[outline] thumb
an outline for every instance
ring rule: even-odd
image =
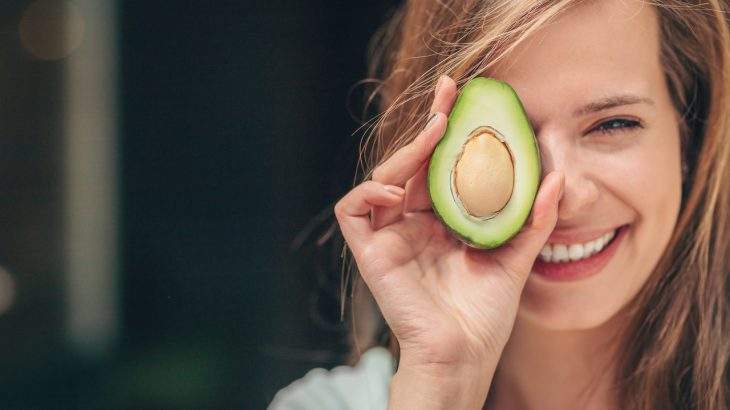
[[[525,274],[529,273],[529,270],[557,223],[559,202],[563,195],[565,183],[565,174],[560,170],[552,172],[546,176],[541,184],[532,209],[530,221],[515,237],[506,244],[508,255],[504,257],[518,258],[517,265],[524,268],[519,271],[526,270]]]

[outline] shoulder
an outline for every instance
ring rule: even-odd
[[[344,409],[386,409],[389,383],[394,371],[394,359],[387,349],[380,347],[374,347],[365,352],[356,366],[338,366],[329,371],[321,368],[312,369],[303,377],[295,381],[277,393],[268,408],[270,410],[302,409],[321,409],[325,410]]]

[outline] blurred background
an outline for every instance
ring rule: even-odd
[[[264,409],[277,390],[316,366],[331,367],[344,361],[347,351],[344,325],[339,322],[338,274],[317,261],[314,242],[329,207],[351,184],[360,134],[349,111],[360,112],[362,93],[355,84],[366,76],[367,43],[395,6],[395,1],[342,2],[313,0],[219,1],[5,0],[0,18],[0,193],[0,409]]]

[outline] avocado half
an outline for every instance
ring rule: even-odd
[[[466,83],[459,94],[449,117],[446,132],[433,151],[428,170],[428,190],[434,212],[456,237],[471,246],[482,249],[495,248],[503,244],[519,232],[530,214],[536,195],[541,177],[540,155],[538,145],[523,106],[516,93],[509,84],[491,78],[477,77]]]

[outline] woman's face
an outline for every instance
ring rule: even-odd
[[[538,139],[542,157],[543,175],[553,170],[562,170],[566,177],[565,191],[560,204],[557,225],[547,244],[583,244],[626,225],[627,229],[616,237],[615,252],[597,272],[588,276],[558,280],[555,275],[564,275],[572,267],[549,262],[536,264],[523,292],[519,314],[521,319],[552,329],[581,329],[595,327],[607,321],[635,296],[654,268],[667,244],[676,222],[681,198],[681,169],[678,118],[673,107],[660,62],[658,17],[654,8],[637,1],[612,0],[587,3],[571,9],[509,53],[488,75],[510,83],[520,96]],[[551,271],[554,276],[547,276],[537,271]],[[581,258],[576,250],[573,257]]]

